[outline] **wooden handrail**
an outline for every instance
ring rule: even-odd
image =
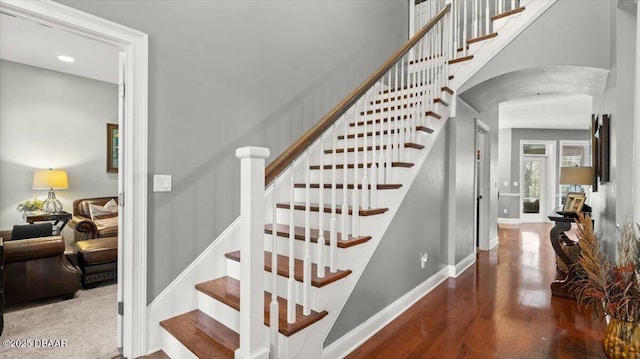
[[[265,186],[267,186],[280,174],[309,146],[317,139],[335,122],[390,69],[415,45],[422,39],[433,26],[450,10],[451,4],[448,4],[418,32],[413,36],[366,80],[361,85],[356,88],[344,99],[340,102],[309,130],[305,133],[271,163],[265,168]]]

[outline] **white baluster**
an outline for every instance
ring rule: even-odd
[[[503,12],[503,1],[505,0],[497,0],[497,14],[502,14]]]
[[[359,200],[358,179],[358,175],[359,171],[358,166],[358,136],[355,136],[354,155],[354,174],[352,196],[352,233],[353,237],[357,237],[359,234]],[[354,108],[357,118],[357,104]],[[345,188],[347,185],[345,183]],[[375,122],[375,115],[374,120]],[[366,116],[365,121],[366,123]]]
[[[324,230],[324,194],[325,190],[324,185],[324,161],[320,161],[320,172],[319,195],[319,218],[318,216],[319,232],[317,242],[317,257],[316,262],[317,276],[322,279],[325,275],[324,254],[325,241]],[[324,158],[324,133],[320,137],[320,158]]]
[[[341,209],[341,229],[343,237],[346,239],[349,232],[348,223],[348,195],[347,191],[348,171],[348,149],[347,145],[348,129],[348,120],[349,122],[348,112],[345,114],[343,150],[343,199]],[[355,120],[357,125],[358,119],[356,115]]]
[[[335,122],[332,126],[332,141],[333,145],[332,147],[334,155],[332,157],[331,201],[331,210],[330,233],[329,262],[330,270],[331,274],[337,272],[337,270],[335,258],[337,246],[337,228],[336,207],[337,203],[336,186],[336,175],[337,167],[336,169],[337,157],[336,153],[337,147],[337,140],[336,125]],[[344,121],[346,121],[345,117]]]
[[[368,142],[367,121],[365,121],[364,129],[363,142],[363,168],[362,187],[361,202],[363,208],[370,208],[369,197],[369,183],[367,162],[368,160],[368,152],[367,148]],[[368,92],[366,92],[364,96],[364,109],[365,115],[367,112],[367,98]],[[375,114],[375,106],[371,105],[372,111]],[[382,105],[380,113],[382,114]],[[372,128],[376,128],[373,125]],[[375,122],[375,115],[374,120]]]
[[[468,16],[468,12],[467,5],[468,1],[464,0],[462,0],[463,2],[463,27],[461,43],[465,55],[468,55],[468,50],[466,42],[468,39],[468,31],[467,26]]]
[[[289,248],[288,255],[289,259],[288,264],[288,272],[289,272],[287,284],[287,320],[290,324],[295,322],[296,318],[295,282],[295,253],[294,249],[295,245],[295,236],[294,213],[294,191],[295,187],[294,182],[294,167],[291,163],[290,174],[290,194],[289,217]]]
[[[370,196],[371,197],[370,206],[372,208],[377,208],[377,194],[378,174],[377,157],[376,142],[377,132],[375,122],[372,125],[372,161],[371,166],[369,169],[371,175],[371,179],[370,181],[371,185],[371,189]],[[378,97],[374,91],[373,101],[376,102]],[[382,100],[382,96],[380,96],[380,103],[381,107],[384,106],[384,101]]]
[[[310,171],[306,170],[305,203],[305,253],[303,261],[303,314],[306,316],[310,315],[311,311],[310,306],[311,266],[310,243]],[[309,157],[311,156],[307,148],[306,159],[306,167],[308,170],[310,163]],[[323,211],[322,207],[318,210]]]
[[[516,0],[511,0],[511,10],[514,10],[516,7]]]
[[[269,157],[269,150],[265,148],[251,147],[244,147],[236,149],[236,157],[241,158],[240,205],[240,248],[242,255],[240,278],[240,305],[243,309],[240,313],[239,317],[240,346],[235,352],[235,358],[264,358],[268,356],[269,348],[265,345],[264,318],[264,245],[254,245],[258,243],[264,243],[265,202],[264,197],[264,179],[265,159]]]
[[[399,151],[398,135],[399,123],[402,111],[399,110],[399,104],[403,103],[404,96],[408,96],[408,89],[404,95],[395,101],[394,108],[395,117],[393,133],[389,131],[389,134],[392,138],[392,143],[393,147],[392,152],[392,161],[397,161],[399,157],[398,149]],[[400,88],[403,92],[405,91],[401,84],[399,83],[398,78],[399,74],[398,69],[398,64],[394,65],[395,79],[395,85],[397,89],[400,84]]]
[[[397,131],[399,131],[403,128],[405,119],[405,115],[409,112],[409,108],[408,104],[410,99],[409,94],[410,90],[407,84],[407,93],[406,97],[403,97],[401,103],[401,111],[400,111],[402,119],[400,119],[396,127]],[[398,138],[397,142],[399,147],[398,148],[398,152],[397,161],[401,161],[404,159],[405,143],[405,139],[403,133],[397,133],[396,136]],[[405,88],[405,83],[404,56],[400,61],[400,69],[401,79],[400,84],[401,88]]]
[[[391,115],[389,112],[387,120],[387,142],[385,152],[386,163],[385,170],[385,183],[390,183],[391,173],[392,154],[391,123]],[[395,100],[397,101],[398,93],[401,97],[403,95],[403,91],[396,88],[395,86],[395,96],[396,94]],[[388,80],[389,78],[389,86],[392,87],[391,80],[391,71],[389,71]],[[391,99],[388,103],[391,104]],[[381,146],[382,149],[382,143]]]
[[[278,339],[279,317],[279,304],[277,298],[277,257],[278,253],[277,248],[277,184],[274,180],[272,187],[272,255],[272,284],[270,310],[270,351],[269,355],[270,359],[276,359],[279,357],[278,352]]]

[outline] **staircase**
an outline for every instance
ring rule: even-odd
[[[507,27],[509,17],[527,14],[526,7],[510,7],[511,1],[477,1],[487,5],[487,20],[491,6],[504,11],[488,20],[505,24],[485,26],[490,32],[468,40],[462,48],[458,46],[466,31],[453,20],[466,18],[463,2],[445,4],[443,0],[432,0],[420,4],[430,8],[419,13],[427,19],[417,21],[421,30],[372,76],[264,170],[267,149],[241,149],[243,168],[262,169],[258,182],[243,174],[243,194],[257,190],[249,208],[244,208],[241,217],[258,219],[251,222],[237,221],[167,289],[166,301],[180,301],[178,305],[150,305],[149,321],[161,316],[159,328],[150,328],[150,343],[153,348],[154,337],[161,337],[162,350],[148,356],[160,358],[267,358],[332,358],[348,354],[323,352],[324,341],[433,146],[455,107],[455,89],[462,84],[455,78],[470,76],[465,64],[472,64],[506,43],[489,45],[481,43],[502,39],[496,31]],[[261,235],[252,237],[249,232],[256,229]]]

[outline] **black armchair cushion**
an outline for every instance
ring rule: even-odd
[[[12,240],[16,240],[32,238],[45,237],[52,236],[53,232],[52,223],[37,223],[39,224],[15,225],[13,227],[11,238]]]

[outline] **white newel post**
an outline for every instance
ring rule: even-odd
[[[264,177],[265,165],[265,159],[269,157],[270,152],[267,148],[253,147],[244,147],[236,149],[236,157],[241,159],[241,202],[240,234],[241,242],[240,246],[241,254],[240,295],[240,346],[235,352],[235,359],[269,359],[269,349],[265,346],[264,315],[264,280],[263,276],[264,266],[264,233],[265,211],[264,191],[265,183]]]

